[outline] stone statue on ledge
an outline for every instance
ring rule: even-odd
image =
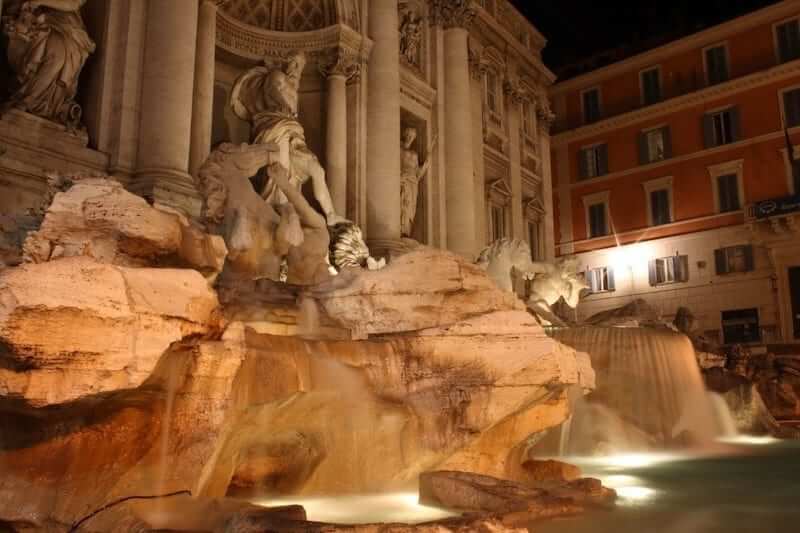
[[[424,163],[420,166],[419,156],[416,149],[412,147],[417,137],[417,130],[412,127],[406,127],[403,132],[401,148],[401,233],[403,237],[411,237],[417,208],[419,187],[419,183],[427,174],[430,168],[431,154],[435,146],[436,138],[430,146]]]
[[[16,76],[17,85],[9,100],[3,104],[3,109],[15,108],[64,125],[71,131],[79,130],[81,122],[81,108],[75,101],[79,76],[87,58],[95,49],[95,44],[86,31],[79,10],[86,0],[41,0],[21,2],[12,0],[7,6],[3,20],[3,30],[8,37],[8,61]]]
[[[553,263],[532,261],[530,248],[527,242],[519,239],[502,238],[494,242],[483,250],[476,261],[500,288],[509,291],[514,291],[514,279],[518,277],[531,282],[530,295],[525,305],[545,322],[559,325],[562,321],[552,309],[553,305],[563,298],[568,307],[574,308],[578,305],[582,290],[588,289],[588,285],[579,276],[577,270],[577,260],[573,258],[562,258]]]
[[[420,45],[422,40],[423,22],[423,18],[407,5],[401,10],[400,35],[400,49],[401,55],[409,65],[420,67]]]
[[[279,149],[278,162],[288,169],[290,183],[299,190],[305,182],[311,179],[315,198],[323,210],[328,225],[332,226],[346,220],[335,212],[325,178],[325,172],[314,153],[306,145],[303,126],[298,122],[298,93],[300,81],[306,62],[305,56],[301,51],[290,54],[283,66],[279,68],[260,66],[250,69],[236,80],[231,95],[231,106],[238,117],[251,123],[253,144],[275,144]],[[273,180],[268,179],[259,192],[264,199],[276,209],[288,202]]]

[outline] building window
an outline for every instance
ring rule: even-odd
[[[529,139],[535,139],[535,130],[534,107],[530,101],[523,101],[522,106],[522,127],[524,136]]]
[[[705,147],[709,148],[731,143],[739,140],[739,117],[738,108],[732,107],[727,109],[706,114],[703,118],[703,130]]]
[[[707,81],[710,86],[716,84],[729,80],[729,74],[727,50],[725,45],[718,45],[706,49],[704,53],[704,59],[706,71]]]
[[[537,222],[529,221],[527,223],[527,232],[528,242],[531,252],[531,260],[536,262],[539,258],[539,243],[540,239],[539,234],[539,225]]]
[[[669,127],[665,127],[657,128],[641,132],[639,135],[639,160],[640,164],[646,164],[663,160],[671,157],[671,140]]]
[[[588,208],[589,222],[589,238],[594,238],[604,236],[608,234],[607,211],[605,203],[597,203],[590,205]]]
[[[684,255],[676,255],[657,259],[649,261],[649,282],[651,286],[674,283],[684,282],[688,281],[688,256]]]
[[[738,177],[736,174],[727,174],[717,177],[717,186],[719,206],[719,212],[722,213],[741,210],[741,204],[739,196]]]
[[[651,217],[651,222],[653,226],[668,224],[671,222],[669,194],[669,190],[665,189],[658,190],[650,191]]]
[[[760,342],[760,334],[758,310],[755,307],[750,309],[746,309],[726,311],[722,311],[722,326],[724,343],[728,344]]]
[[[496,205],[491,205],[491,241],[493,242],[505,237],[506,235],[506,216],[504,207]]]
[[[715,258],[716,274],[721,275],[731,273],[749,272],[754,270],[754,264],[753,247],[750,245],[740,245],[715,250]]]
[[[642,100],[643,105],[650,105],[661,101],[660,68],[656,67],[640,72],[640,80]]]
[[[607,144],[599,144],[584,148],[579,151],[579,171],[580,179],[588,179],[604,175],[608,173],[608,165]]]
[[[585,124],[593,123],[600,119],[601,112],[600,103],[600,96],[599,89],[594,88],[586,90],[582,94],[582,105],[584,121]]]
[[[792,194],[800,196],[800,159],[794,159],[791,164],[792,178],[792,183],[793,187]]]
[[[786,91],[782,93],[784,119],[785,127],[790,128],[800,126],[800,88]]]
[[[794,19],[775,26],[776,43],[778,59],[781,64],[795,59],[800,58],[800,20]]]
[[[498,79],[495,73],[491,70],[487,70],[485,78],[486,104],[488,109],[493,113],[497,115],[500,113],[500,108],[498,86]]]
[[[592,293],[615,291],[615,282],[613,269],[609,267],[601,267],[588,270],[586,277],[586,279]]]

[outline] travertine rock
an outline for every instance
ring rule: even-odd
[[[378,271],[362,272],[349,276],[345,272],[330,282],[314,288],[312,292],[328,316],[358,334],[368,335],[405,332],[451,325],[474,316],[495,311],[524,310],[524,304],[513,294],[499,289],[481,268],[456,255],[429,248],[422,247],[399,257],[388,266]]]
[[[192,268],[212,276],[222,270],[227,252],[224,241],[221,237],[208,234],[193,226],[181,213],[164,208],[153,208],[142,198],[126,191],[120,183],[108,178],[89,177],[77,181],[66,191],[55,194],[39,230],[29,234],[24,245],[24,257],[27,262],[40,263],[63,257],[88,256],[100,262],[128,266],[182,266]]]
[[[0,373],[0,396],[23,399],[33,406],[53,405],[100,393],[138,387],[149,377],[160,358],[173,343],[192,336],[209,334],[216,329],[217,297],[200,274],[191,270],[125,268],[99,263],[84,256],[37,264],[28,264],[0,272],[0,341],[6,348]]]
[[[609,505],[617,498],[613,490],[604,488],[598,480],[583,479],[558,485],[546,486],[525,485],[509,481],[467,472],[447,471],[424,472],[420,477],[420,501],[424,504],[436,505],[452,509],[487,513],[502,520],[506,524],[527,524],[536,519],[575,514],[588,507]]]

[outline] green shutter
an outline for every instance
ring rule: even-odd
[[[638,154],[639,164],[642,165],[649,163],[647,140],[646,132],[639,132],[638,137]]]
[[[743,249],[745,257],[745,270],[748,272],[755,270],[754,259],[754,251],[752,245],[744,245]]]
[[[587,153],[586,155],[587,149],[582,149],[578,151],[578,157],[579,179],[582,180],[588,178]]]
[[[741,136],[740,131],[740,115],[738,107],[734,106],[728,110],[730,118],[731,134],[731,142],[735,142],[740,140]]]
[[[658,284],[656,270],[656,260],[652,260],[648,262],[649,283],[652,287]]]
[[[664,149],[664,159],[672,158],[672,153],[671,134],[669,125],[662,128],[662,133]]]
[[[727,266],[726,254],[724,249],[714,249],[716,272],[717,275],[722,275],[728,273]]]
[[[607,144],[602,144],[597,148],[598,152],[599,159],[598,164],[598,175],[604,175],[609,173],[608,164],[608,148]]]
[[[710,148],[715,146],[715,143],[713,127],[713,117],[709,114],[705,114],[702,119],[702,125],[704,144],[705,148]]]
[[[607,273],[608,285],[607,290],[612,291],[616,290],[615,289],[615,284],[614,271],[613,267],[607,267]]]
[[[682,282],[685,282],[689,280],[689,268],[688,255],[682,255],[676,257],[676,273],[679,273],[678,280]]]

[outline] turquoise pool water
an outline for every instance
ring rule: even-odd
[[[696,456],[659,454],[634,454],[595,459],[573,458],[564,459],[582,467],[584,475],[601,478],[605,484],[617,489],[619,498],[616,508],[608,511],[593,511],[584,515],[531,525],[531,531],[542,533],[800,533],[800,441],[760,441],[753,439],[729,444],[726,453]]]

